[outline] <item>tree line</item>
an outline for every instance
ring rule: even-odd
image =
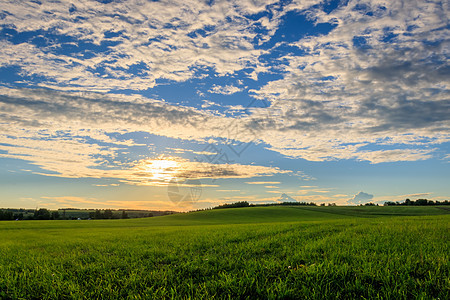
[[[274,203],[256,204],[252,204],[246,201],[239,201],[239,202],[223,204],[212,208],[213,209],[220,209],[231,208],[246,207],[267,206],[284,206],[282,205],[291,206],[317,206],[317,204],[313,202],[308,203],[306,202],[286,202]],[[329,204],[330,207],[333,204]],[[333,205],[335,205],[334,202]]]
[[[94,219],[127,219],[129,218],[128,215],[124,209],[121,213],[122,214],[114,214],[112,210],[108,209],[102,211],[98,209],[96,209],[95,212],[90,212],[89,214],[89,218]],[[149,214],[149,218],[150,217],[153,215]]]
[[[0,220],[66,220],[70,219],[73,220],[80,219],[79,217],[71,216],[66,216],[66,209],[51,211],[44,208],[33,210],[27,210],[19,209],[21,210],[10,209],[0,210]],[[89,219],[128,219],[129,217],[125,210],[115,212],[111,209],[101,210],[97,209],[94,211],[89,213]],[[154,215],[150,212],[141,217],[151,217]],[[86,216],[83,218],[87,218]]]
[[[317,206],[317,204],[313,202],[286,202],[276,203],[256,204],[252,204],[246,201],[239,201],[239,202],[223,204],[209,209],[219,209],[234,208],[245,207],[268,206]],[[436,201],[424,199],[418,199],[414,201],[407,198],[404,202],[394,202],[388,201],[383,204],[386,206],[398,205],[413,206],[438,205],[450,205],[450,203],[448,200],[442,201]],[[371,203],[360,204],[360,206],[378,206],[378,204],[373,203],[369,202]],[[327,206],[336,206],[336,203],[328,203]],[[325,203],[321,203],[320,206],[325,206]],[[199,209],[199,211],[204,210],[210,210],[208,209]]]
[[[450,203],[448,200],[442,201],[436,201],[425,199],[418,199],[414,201],[414,200],[407,199],[403,202],[394,202],[390,201],[384,202],[385,207],[386,206],[424,206],[443,205],[450,205]]]
[[[50,211],[44,208],[37,210],[34,211],[34,213],[30,214],[29,211],[23,212],[22,211],[16,212],[9,210],[0,210],[0,220],[53,220],[60,219],[60,215],[58,211],[54,211],[50,212]]]

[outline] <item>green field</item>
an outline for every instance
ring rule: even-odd
[[[142,219],[50,221],[0,221],[0,299],[7,299],[220,299],[449,299],[450,211],[437,207],[291,207],[273,206],[213,210]]]

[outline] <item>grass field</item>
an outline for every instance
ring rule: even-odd
[[[214,210],[143,219],[114,220],[52,221],[0,221],[0,298],[5,299],[203,299],[367,299],[449,299],[450,211],[435,207],[257,207]]]

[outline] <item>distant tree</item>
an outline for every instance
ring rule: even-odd
[[[0,220],[14,220],[14,216],[12,212],[7,210],[6,211],[0,210]]]
[[[111,219],[113,218],[113,214],[112,210],[108,209],[104,211],[103,216],[104,214],[104,219]]]
[[[98,209],[96,209],[95,212],[92,212],[89,214],[90,218],[95,219],[103,219],[104,217],[103,213]]]
[[[58,211],[55,211],[51,212],[51,218],[52,220],[56,220],[59,219],[60,216]]]
[[[24,216],[22,212],[18,213],[13,215],[15,216],[13,218],[16,220],[23,220]]]
[[[426,199],[418,199],[415,201],[415,205],[419,206],[423,206],[428,205],[428,200]]]
[[[50,220],[51,216],[50,211],[44,208],[42,208],[40,209],[35,211],[34,215],[34,219],[41,220]]]
[[[128,215],[124,209],[122,212],[121,218],[124,219],[128,219]]]
[[[384,203],[385,206],[395,205],[406,206],[422,206],[441,205],[449,205],[450,203],[448,200],[442,201],[443,202],[430,200],[424,199],[418,199],[414,201],[409,199],[405,199],[405,201],[400,203],[401,202],[393,202],[389,201]]]
[[[239,201],[241,202],[229,203],[223,204],[216,207],[213,208],[215,209],[234,208],[241,207],[247,207],[251,205],[246,201]]]

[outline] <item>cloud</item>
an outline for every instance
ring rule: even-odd
[[[255,39],[268,40],[279,20],[280,13],[274,15],[272,19],[256,20],[250,16],[261,12],[274,1],[233,1],[208,3],[194,0],[186,1],[136,1],[101,3],[89,0],[73,4],[69,1],[20,3],[13,1],[5,1],[2,5],[3,14],[0,20],[0,25],[21,34],[30,34],[34,37],[18,42],[14,40],[1,43],[0,65],[12,65],[20,67],[22,74],[29,76],[42,76],[44,80],[41,85],[57,89],[67,87],[74,89],[97,91],[105,91],[126,88],[136,90],[144,90],[155,86],[157,79],[181,81],[204,76],[205,69],[212,69],[219,75],[231,74],[242,69],[251,69],[255,72],[262,72],[266,69],[257,59],[264,51],[256,49],[252,44]],[[38,44],[36,36],[44,36]],[[259,33],[256,26],[264,30]]]
[[[391,150],[369,151],[371,152],[361,151],[357,157],[361,160],[367,160],[373,163],[389,162],[406,161],[415,161],[424,160],[428,159],[432,157],[432,152],[436,149],[422,150],[401,149]]]
[[[325,193],[329,193],[331,191],[325,190],[315,189],[305,188],[307,189],[302,189],[297,191],[296,193],[300,195],[304,195],[314,193],[321,193],[321,194]]]
[[[449,141],[450,116],[448,54],[446,4],[442,1],[366,1],[364,6],[351,1],[325,13],[320,1],[295,1],[285,6],[274,5],[274,1],[238,1],[206,3],[193,1],[144,2],[140,1],[114,2],[105,4],[89,1],[77,3],[72,7],[68,1],[45,3],[5,1],[1,8],[6,12],[0,21],[1,26],[24,36],[42,36],[48,39],[40,44],[30,39],[18,41],[6,37],[0,41],[0,67],[17,67],[21,86],[32,86],[33,89],[1,87],[0,92],[1,129],[0,149],[8,152],[3,156],[29,160],[52,172],[58,172],[63,161],[76,161],[84,167],[77,174],[86,174],[103,159],[113,160],[118,150],[136,143],[115,140],[109,136],[113,132],[146,132],[162,136],[198,141],[225,139],[238,143],[263,143],[269,149],[289,157],[317,161],[343,159],[362,160],[375,163],[424,160],[439,156],[438,146]],[[207,76],[224,76],[243,72],[254,78],[261,72],[273,72],[279,77],[251,90],[250,95],[259,100],[269,101],[269,108],[249,108],[249,114],[237,118],[215,115],[208,111],[133,95],[83,93],[75,94],[69,91],[120,91],[125,87],[134,92],[154,87],[157,82],[180,81]],[[261,47],[274,36],[289,10],[307,16],[311,22],[335,24],[332,30],[324,34],[303,36],[289,44],[283,43],[266,48]],[[231,95],[244,87],[214,85],[210,91]],[[275,55],[283,46],[290,46],[292,52]],[[229,110],[243,110],[240,103]],[[213,103],[205,102],[204,110]]]
[[[363,6],[351,1],[326,14],[317,7],[307,14],[318,22],[331,22],[338,25],[326,35],[305,37],[290,44],[307,53],[303,55],[287,55],[279,59],[285,73],[283,79],[272,81],[262,88],[253,90],[257,98],[271,100],[271,122],[265,122],[267,131],[272,130],[278,134],[267,133],[262,139],[265,143],[272,145],[271,149],[286,155],[316,161],[335,159],[351,159],[368,160],[374,163],[430,159],[432,150],[416,148],[425,137],[431,144],[439,144],[449,140],[448,136],[450,105],[449,99],[448,43],[445,37],[447,20],[440,1],[432,3],[420,1],[411,2],[395,1],[385,2],[369,1]],[[362,148],[381,143],[388,138],[392,144],[408,145],[410,149],[388,149],[367,154]],[[365,47],[355,40],[364,39]]]
[[[66,196],[43,196],[39,198],[44,200],[39,200],[39,204],[46,207],[55,209],[63,207],[72,207],[93,208],[108,208],[115,207],[115,205],[111,205],[111,203],[106,202],[101,199],[94,198],[90,197]]]
[[[283,174],[291,172],[287,170],[281,170],[277,168],[252,165],[228,164],[215,164],[203,162],[192,162],[186,159],[178,158],[163,158],[142,160],[138,162],[130,169],[122,172],[121,181],[129,184],[144,185],[168,185],[173,178],[194,179],[218,179],[241,178],[249,178],[263,176],[269,176],[277,174]]]
[[[131,145],[130,143],[123,144],[108,137],[105,133],[112,132],[130,132],[143,131],[159,135],[179,138],[200,140],[212,134],[210,130],[215,127],[219,130],[219,123],[225,124],[228,120],[192,108],[167,104],[163,101],[154,100],[138,96],[87,94],[80,96],[48,90],[30,89],[20,89],[0,88],[0,106],[4,120],[1,124],[3,133],[19,137],[26,135],[27,130],[40,132],[47,131],[46,136],[55,132],[64,130],[83,135],[83,132],[91,137],[102,141],[116,144]],[[202,126],[208,123],[208,127]]]
[[[207,91],[210,93],[221,94],[225,95],[229,95],[242,91],[242,89],[235,86],[230,85],[222,86],[213,85],[213,87],[209,90]]]
[[[39,198],[42,199],[37,201],[39,205],[52,209],[59,209],[62,207],[89,209],[120,209],[122,208],[147,210],[145,209],[166,210],[171,210],[178,211],[183,207],[169,201],[157,200],[162,196],[158,195],[153,195],[154,200],[148,201],[122,201],[102,199],[89,197],[69,196],[44,196]],[[193,208],[191,205],[189,208]]]
[[[111,178],[120,179],[123,183],[142,185],[164,185],[168,183],[167,178],[175,176],[186,178],[249,178],[290,172],[275,168],[251,165],[244,166],[231,162],[218,160],[215,164],[209,160],[192,162],[178,158],[174,163],[174,167],[162,165],[157,176],[149,171],[155,169],[154,164],[161,163],[162,159],[144,160],[123,162],[116,159],[119,150],[138,145],[131,141],[119,141],[110,137],[109,133],[120,132],[124,133],[142,131],[177,138],[200,140],[212,135],[220,136],[224,124],[229,120],[202,112],[193,108],[170,105],[161,101],[152,100],[137,96],[118,96],[94,94],[87,94],[82,97],[75,97],[69,94],[57,91],[0,88],[0,107],[3,112],[3,121],[0,125],[0,150],[4,151],[0,156],[25,160],[42,168],[39,174],[73,178],[91,177],[96,178]],[[192,151],[209,157],[219,152],[205,151]],[[190,151],[177,148],[170,149],[177,153]]]
[[[200,106],[203,108],[207,108],[213,106],[218,106],[218,104],[214,102],[207,100],[202,100],[203,104]]]
[[[429,197],[432,193],[414,193],[416,194],[412,194],[402,195],[403,197],[416,199],[419,198]]]
[[[273,184],[271,185],[281,184],[281,182],[273,181],[254,181],[250,182],[245,182],[246,184],[255,185],[269,185]]]
[[[23,147],[13,146],[0,146],[0,150],[7,150],[7,154],[0,154],[1,157],[18,158],[28,161],[41,167],[43,172],[33,172],[40,175],[73,178],[111,178],[127,184],[145,186],[167,186],[172,178],[218,179],[235,178],[249,178],[288,173],[292,171],[277,168],[251,165],[229,164],[216,164],[204,162],[193,162],[186,159],[174,157],[150,159],[145,159],[112,168],[104,168],[94,157],[103,153],[99,150],[97,145],[93,146],[83,143],[79,143],[72,141],[65,142],[60,140],[53,142],[39,140],[35,145],[28,140]],[[68,151],[71,147],[76,149]],[[47,149],[42,149],[44,144]]]
[[[352,197],[354,198],[349,199],[348,202],[350,204],[364,204],[370,202],[375,197],[372,195],[361,191],[357,194]]]
[[[218,155],[218,153],[205,151],[193,151],[194,154],[201,155],[208,155],[206,156]]]

